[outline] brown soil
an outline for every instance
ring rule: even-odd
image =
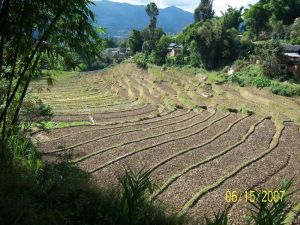
[[[141,123],[134,126],[119,126],[111,127],[111,130],[107,127],[96,127],[86,131],[87,132],[77,134],[61,139],[56,139],[52,142],[42,143],[38,148],[48,150],[53,150],[59,148],[59,146],[63,146],[65,148],[69,146],[73,146],[84,142],[98,138],[104,137],[115,134],[116,135],[123,132],[130,132],[139,131],[143,132],[143,131],[148,129],[152,129],[159,126],[168,126],[175,123],[179,123],[184,120],[194,117],[196,113],[190,112],[188,114],[184,114],[181,116],[174,118],[170,121],[171,120],[161,120],[154,122],[146,124]],[[69,134],[66,132],[61,132],[61,136]]]
[[[149,169],[164,159],[183,150],[187,149],[192,146],[199,145],[206,142],[206,141],[227,128],[229,124],[230,124],[237,120],[237,115],[234,115],[216,123],[208,128],[197,134],[190,137],[168,143],[151,148],[120,161],[113,164],[108,167],[97,173],[96,178],[99,180],[107,180],[106,178],[110,177],[108,182],[111,183],[117,182],[111,178],[113,177],[116,178],[122,173],[124,168],[130,167],[133,171],[139,171],[144,168]],[[163,165],[153,172],[153,178],[156,184],[160,184],[159,180],[164,179],[178,171],[181,167],[185,168],[188,164],[189,156],[192,155],[190,161],[197,160],[203,153],[199,152],[200,149],[196,149],[175,158]],[[241,122],[241,124],[245,125],[246,121]]]
[[[165,137],[167,133],[171,133],[170,137],[176,136],[178,132],[173,131],[178,128],[178,124],[180,124],[179,128],[187,128],[181,132],[186,132],[190,126],[194,124],[197,120],[201,120],[205,117],[205,113],[196,116],[188,120],[181,122],[176,125],[172,125],[164,127],[160,127],[147,131],[139,131],[127,134],[122,134],[110,137],[103,140],[96,141],[85,145],[74,148],[72,151],[75,158],[80,157],[93,152],[110,148],[110,150],[104,153],[94,157],[87,162],[89,165],[90,160],[95,161],[98,166],[100,162],[105,162],[105,159],[111,159],[115,156],[113,155],[123,151],[130,151],[141,146],[145,146],[149,143],[150,144],[157,143]],[[127,144],[120,146],[123,142],[124,143],[130,142],[134,140],[136,142]],[[143,143],[140,142],[141,139],[144,139]],[[152,137],[156,135],[158,137]],[[96,159],[100,158],[100,160]]]
[[[160,121],[164,121],[166,122],[170,120],[174,119],[188,113],[187,111],[183,110],[175,110],[177,111],[172,111],[165,114],[160,117],[155,116],[144,121],[140,121],[134,120],[126,122],[113,123],[107,124],[102,124],[88,125],[69,127],[63,128],[59,128],[51,129],[47,131],[41,131],[36,134],[38,134],[47,135],[51,141],[52,140],[61,139],[66,138],[65,135],[70,135],[68,136],[76,135],[80,132],[91,131],[95,129],[99,129],[108,130],[123,127],[130,127],[140,125],[147,125],[153,123],[159,123]],[[34,137],[35,134],[31,135]]]
[[[257,127],[256,131],[250,136],[246,142],[237,147],[226,154],[195,169],[182,176],[177,180],[164,192],[158,198],[175,206],[180,207],[187,201],[199,190],[206,187],[215,182],[221,177],[222,177],[230,172],[247,160],[251,159],[268,148],[271,139],[275,132],[275,128],[273,123],[269,119]]]
[[[236,224],[240,225],[245,224],[243,220],[243,215],[247,214],[248,210],[245,208],[250,206],[245,201],[244,195],[240,200],[240,201],[232,206],[228,203],[225,202],[225,197],[226,191],[232,191],[234,190],[241,194],[248,190],[258,189],[271,190],[278,186],[283,179],[287,180],[299,174],[299,168],[298,164],[300,159],[300,152],[298,151],[300,146],[300,136],[295,126],[291,124],[286,127],[281,137],[279,146],[267,156],[243,170],[235,176],[225,182],[217,189],[211,192],[199,200],[199,201],[191,211],[191,215],[199,217],[204,215],[213,216],[213,210],[222,210],[226,207],[230,207],[229,215],[232,223],[230,224]],[[296,179],[292,189],[300,188],[300,180]],[[294,202],[300,199],[299,193],[293,197],[293,202]]]
[[[168,162],[154,171],[153,175],[158,184],[160,184],[175,173],[180,171],[187,167],[187,165],[192,165],[211,156],[219,153],[219,151],[223,150],[234,144],[240,140],[247,132],[249,128],[256,120],[254,117],[250,117],[243,120],[237,124],[228,132],[215,140],[211,143],[203,147],[194,150],[183,155],[177,157]],[[224,130],[224,126],[218,125],[220,126],[212,126],[205,131],[214,134],[216,134]],[[211,135],[207,135],[206,141],[211,137]],[[204,143],[205,141],[204,137],[203,139]]]
[[[200,129],[214,119],[221,117],[221,115],[217,115],[205,122],[200,122],[208,115],[203,113],[197,117],[190,120],[174,126],[173,125],[169,127],[165,128],[161,128],[153,130],[149,134],[145,133],[141,133],[141,136],[137,138],[144,138],[150,136],[157,135],[157,137],[143,140],[138,142],[115,148],[112,150],[96,156],[78,164],[81,168],[92,169],[101,164],[133,151],[139,149],[144,148],[147,146],[151,146],[160,144],[181,137]],[[125,140],[121,134],[120,136],[120,140]],[[181,128],[183,129],[180,131],[176,131],[176,129]],[[136,135],[131,138],[136,139]],[[128,141],[131,139],[127,139]],[[193,127],[190,126],[193,125]]]
[[[35,133],[30,134],[34,138],[35,135],[40,134],[48,136],[50,140],[58,139],[62,139],[65,138],[64,135],[75,135],[80,132],[97,129],[105,129],[107,130],[121,127],[125,126],[129,127],[131,126],[140,125],[158,122],[161,120],[166,120],[166,121],[177,117],[182,115],[188,113],[187,111],[183,110],[174,110],[176,111],[172,111],[168,112],[160,117],[159,117],[155,115],[155,116],[143,121],[136,120],[124,121],[117,122],[91,125],[86,125],[70,127],[62,128],[56,128],[45,131],[39,131]]]
[[[98,123],[102,122],[123,121],[132,119],[138,116],[140,117],[140,118],[144,116],[144,117],[149,116],[156,112],[157,109],[153,107],[148,105],[143,108],[138,108],[138,109],[116,112],[109,112],[96,114],[92,114],[92,116]],[[73,114],[75,115],[61,115],[63,116],[56,115],[53,119],[53,121],[62,121],[66,122],[77,121],[89,121],[89,119],[88,115],[84,115],[76,114],[78,115]]]

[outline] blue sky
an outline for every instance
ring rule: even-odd
[[[132,4],[144,5],[149,3],[150,2],[155,2],[159,7],[160,8],[164,8],[170,6],[177,6],[175,7],[181,8],[187,11],[193,12],[195,8],[199,5],[200,1],[201,0],[112,0],[110,1],[121,2],[126,2]],[[249,4],[253,4],[259,1],[257,0],[214,0],[214,8],[217,15],[221,15],[220,14],[221,9],[222,11],[226,10],[228,4],[234,7],[248,6]]]

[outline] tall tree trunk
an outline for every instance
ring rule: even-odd
[[[7,16],[9,12],[9,6],[10,0],[4,0],[3,5],[1,9],[0,16],[0,35],[2,36],[4,32],[6,20]]]
[[[21,96],[19,100],[18,105],[15,111],[15,113],[12,122],[12,126],[17,125],[19,113],[21,108],[27,92],[30,82],[33,76],[35,70],[37,66],[40,56],[39,54],[36,58],[34,63],[32,67],[31,68],[31,73],[30,73],[23,90]]]
[[[3,58],[4,51],[5,37],[0,34],[0,79],[3,78],[2,72]]]
[[[5,155],[7,143],[7,136],[6,134],[7,130],[6,126],[7,120],[7,110],[9,109],[4,110],[4,114],[2,130],[2,139],[1,143],[2,145],[2,149],[0,149],[0,158],[3,158]],[[12,87],[14,76],[16,68],[17,62],[18,53],[18,49],[17,49],[14,55],[14,63],[11,74],[10,73],[9,86],[7,91],[6,100],[6,104],[8,104],[10,94]],[[18,44],[20,40],[20,38],[19,37]]]
[[[7,142],[6,134],[7,130],[6,126],[7,120],[7,110],[5,110],[4,113],[3,123],[2,130],[2,135],[1,139],[3,140],[1,140],[2,148],[0,150],[0,159],[3,158],[4,158],[6,150]],[[11,91],[13,80],[13,76],[10,77],[8,92],[7,90],[7,97],[6,101],[10,100],[9,99],[9,96]]]

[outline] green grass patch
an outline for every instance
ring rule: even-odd
[[[224,75],[219,71],[209,71],[201,68],[197,68],[190,66],[185,66],[183,67],[169,67],[169,70],[179,72],[183,74],[193,78],[197,75],[202,74],[202,75],[207,77],[207,81],[205,82],[209,82],[224,81],[225,79]],[[198,84],[198,82],[195,82],[195,84]],[[194,85],[194,81],[192,81],[193,83]]]
[[[279,82],[274,82],[271,87],[272,94],[273,93],[279,95],[286,96],[290,96],[288,97],[295,96],[300,96],[300,85],[294,84],[283,84]]]
[[[229,111],[228,107],[224,106],[225,105],[221,105],[217,107],[218,111],[220,111],[224,113],[228,113]]]
[[[166,75],[162,70],[161,72],[161,67],[156,66],[154,65],[150,65],[148,68],[148,72],[154,76],[154,77],[157,81],[161,81],[165,79]]]
[[[187,96],[183,94],[180,94],[178,97],[179,101],[185,106],[189,108],[193,108],[195,105],[195,104],[192,99],[191,99]]]
[[[243,67],[237,72],[229,76],[228,76],[226,80],[233,83],[237,83],[238,85],[242,87],[249,86],[254,86],[260,89],[264,88],[268,88],[271,92],[277,95],[286,96],[300,96],[300,85],[298,84],[284,83],[274,79],[271,79],[265,76],[264,75],[262,67],[259,65],[255,65],[251,64]]]
[[[62,128],[78,126],[88,125],[92,125],[92,123],[87,121],[69,122],[58,122],[48,121],[50,122],[46,122],[36,123],[32,125],[31,129],[35,127],[42,129],[49,129]]]

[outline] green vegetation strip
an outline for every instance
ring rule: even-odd
[[[162,136],[166,134],[168,134],[173,133],[178,131],[179,130],[174,130],[176,131],[166,132],[158,135],[148,136],[149,137],[133,140],[129,142],[123,143],[113,146],[110,147],[106,149],[100,150],[84,156],[78,159],[76,159],[72,161],[73,163],[77,163],[85,160],[91,157],[105,152],[113,149],[119,147],[133,143],[139,142],[150,139]],[[206,121],[212,117],[212,116],[216,114],[214,113],[203,120],[197,123],[198,124],[202,123]],[[179,129],[180,130],[184,130],[189,128],[191,126]],[[154,147],[158,145],[160,144],[155,144]],[[148,147],[145,148],[148,149]],[[152,145],[151,147],[153,147]]]
[[[91,173],[93,173],[106,167],[118,161],[133,155],[146,150],[168,143],[179,140],[187,138],[197,134],[201,132],[209,127],[215,123],[229,116],[231,114],[228,114],[224,116],[211,122],[210,124],[204,127],[199,130],[188,135],[185,135],[178,138],[169,139],[165,141],[152,145],[145,147],[142,148],[132,152],[130,152],[126,154],[108,162],[100,166],[89,171]],[[190,129],[188,128],[184,128],[183,129],[179,129],[179,132],[181,130]],[[169,132],[172,133],[177,132],[178,130],[177,131]],[[160,135],[158,136],[163,136],[161,135]],[[193,126],[195,126],[194,124]]]
[[[178,214],[179,217],[185,215],[191,207],[192,208],[199,200],[199,199],[209,192],[215,189],[221,185],[227,180],[234,176],[247,167],[263,158],[272,152],[278,145],[284,129],[285,128],[282,123],[281,125],[277,125],[276,132],[271,141],[269,148],[257,157],[253,159],[249,160],[245,162],[240,166],[228,174],[218,180],[218,181],[207,187],[198,191],[193,197],[186,202]]]
[[[196,168],[217,158],[225,154],[234,148],[245,142],[248,137],[254,132],[256,126],[257,126],[265,120],[265,118],[256,123],[252,126],[244,137],[237,143],[231,146],[217,154],[214,155],[202,161],[196,163],[188,167],[176,174],[171,177],[152,195],[151,199],[154,199],[164,191],[174,182],[180,177],[182,176],[191,170]],[[188,152],[205,146],[211,143],[221,136],[228,132],[238,123],[246,118],[250,116],[246,116],[237,120],[233,123],[228,126],[227,129],[213,137],[206,142],[199,145],[194,146],[187,149],[174,154],[158,163],[151,168],[150,171],[152,172],[160,166],[166,163],[172,159]]]
[[[53,151],[50,152],[52,153],[64,151],[75,148],[76,147],[80,146],[96,141],[106,138],[119,135],[124,134],[141,131],[147,131],[145,130],[155,129],[171,125],[178,123],[181,123],[189,120],[194,118],[199,115],[197,114],[195,114],[183,119],[183,120],[175,122],[169,123],[170,124],[161,125],[154,127],[146,129],[141,128],[137,129],[135,129],[127,131],[118,132],[111,134],[95,138],[87,141],[70,146],[66,148],[61,149],[57,149]],[[103,130],[103,128],[101,128],[92,130],[94,133],[94,131]]]
[[[46,129],[47,131],[45,132],[48,132],[48,130],[62,129],[65,128],[77,127],[84,126],[93,126],[91,122],[84,121],[80,122],[54,122],[50,121],[42,124],[36,123],[32,124],[31,128],[36,128],[34,127],[40,128],[38,127],[43,127],[40,131],[45,131]],[[31,136],[38,132],[40,132],[38,131],[34,132],[33,132],[30,134]]]
[[[300,211],[300,202],[299,202],[287,213],[286,218],[284,222],[285,225],[292,225],[295,223],[293,223],[297,216],[299,215]]]

